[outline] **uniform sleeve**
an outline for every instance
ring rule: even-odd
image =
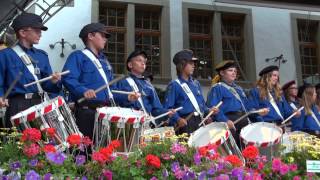
[[[0,97],[4,96],[5,89],[4,88],[5,84],[4,84],[5,79],[6,67],[5,69],[6,65],[6,58],[4,52],[5,51],[0,51]]]
[[[281,99],[282,97],[281,105],[282,103],[282,111],[284,118],[286,118],[290,116],[293,112],[293,110],[290,106],[286,99],[282,96]]]
[[[210,110],[207,105],[204,98],[202,89],[200,84],[199,81],[196,81],[197,85],[198,90],[199,88],[200,94],[200,99],[199,106],[202,106],[204,113],[204,114],[208,114]]]
[[[132,104],[133,103],[128,100],[128,95],[122,94],[113,93],[114,97],[116,103],[123,107],[131,107]],[[114,90],[124,91],[129,92],[133,91],[128,83],[126,79],[122,79],[113,86],[111,87],[110,88]]]
[[[152,102],[152,109],[151,113],[153,116],[157,116],[164,113],[168,112],[168,110],[164,108],[163,107],[160,101],[156,91],[154,87],[152,90],[153,91]]]
[[[166,90],[166,92],[164,106],[165,109],[173,109],[175,108],[176,94],[176,90],[172,81],[168,86]],[[180,118],[179,113],[175,113],[170,119],[170,125],[172,125],[176,124],[176,123]]]
[[[260,105],[259,104],[260,98],[259,93],[257,88],[254,88],[250,90],[248,98],[248,106],[250,110],[256,110],[260,109]],[[248,117],[250,117],[250,119],[256,122],[260,122],[264,121],[262,117],[260,115],[256,114],[252,114]]]
[[[66,75],[65,74],[62,78],[63,85],[78,99],[82,97],[83,97],[84,91],[85,93],[88,89],[82,85],[79,81],[79,80],[81,73],[81,66],[80,62],[81,60],[75,53],[71,53],[73,54],[70,54],[63,68],[63,71],[70,70],[70,73]]]
[[[223,100],[222,97],[221,90],[219,86],[217,85],[213,87],[212,87],[208,93],[207,102],[207,106],[211,108],[212,107],[216,105],[221,101]],[[220,110],[215,116],[216,119],[220,122],[227,122],[228,118],[224,115],[224,112]]]
[[[304,119],[305,121],[306,115],[305,110],[302,110],[301,113],[302,114],[298,117],[293,117],[291,121],[292,125],[292,131],[302,131],[303,129],[304,123]]]
[[[41,84],[44,90],[50,92],[55,93],[59,93],[62,88],[62,83],[63,82],[59,81],[56,83],[52,83],[51,80],[47,80],[49,81],[46,81]],[[44,78],[49,76],[52,75],[52,70],[49,61],[47,54],[46,57],[43,62],[44,62],[44,68],[42,72],[41,73],[41,78]]]

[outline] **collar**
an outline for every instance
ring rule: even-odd
[[[131,77],[135,79],[144,80],[145,80],[144,76],[140,75],[141,76],[135,75],[130,72],[129,75]]]
[[[18,44],[22,49],[22,50],[26,52],[30,51],[35,52],[35,48],[32,46],[31,48],[27,48],[23,46],[19,41]]]
[[[97,55],[88,47],[84,48],[88,50],[98,59],[101,60],[101,59],[105,59],[104,52],[103,54],[102,50],[98,52],[98,55]]]
[[[188,80],[186,80],[183,78],[181,77],[183,76],[178,76],[178,80],[179,78],[180,82],[184,82],[188,83],[189,82],[193,82],[193,80],[192,76],[189,76]]]

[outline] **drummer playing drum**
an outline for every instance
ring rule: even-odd
[[[252,109],[249,102],[247,97],[242,88],[235,83],[237,76],[237,71],[236,62],[229,60],[220,62],[215,69],[218,73],[213,79],[213,85],[208,94],[207,103],[208,107],[213,107],[221,101],[223,101],[223,103],[218,114],[215,117],[216,120],[220,122],[226,122],[228,126],[231,131],[233,136],[239,147],[240,147],[240,140],[239,135],[242,128],[248,124],[248,120],[244,119],[240,121],[235,126],[233,122]],[[260,113],[260,115],[264,115],[269,111],[265,107]]]

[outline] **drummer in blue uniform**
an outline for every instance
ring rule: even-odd
[[[239,135],[242,128],[247,125],[249,120],[246,118],[240,121],[236,124],[235,126],[233,122],[242,116],[247,112],[251,110],[250,104],[246,95],[242,88],[235,83],[237,76],[237,67],[235,62],[230,60],[226,60],[218,64],[215,69],[218,73],[213,79],[213,85],[208,93],[207,102],[208,107],[212,107],[216,105],[221,101],[224,103],[221,105],[219,113],[215,115],[215,119],[219,122],[226,122],[234,137],[238,145],[240,145],[240,140]],[[267,113],[268,109],[264,108],[261,112],[261,116]]]
[[[303,131],[316,136],[319,138],[320,136],[320,115],[317,109],[315,104],[316,102],[316,97],[317,95],[316,90],[314,86],[310,84],[305,84],[301,86],[300,85],[298,92],[298,96],[300,99],[300,103],[304,108],[301,112],[301,116],[292,119],[292,130],[295,131]]]
[[[270,112],[264,116],[256,119],[256,121],[261,121],[266,122],[275,123],[279,125],[285,118],[291,115],[295,111],[292,111],[288,103],[282,95],[280,86],[279,81],[279,70],[278,66],[267,66],[259,72],[260,79],[257,82],[256,87],[250,90],[250,95],[249,100],[251,101],[250,104],[252,104],[252,108],[258,109],[263,108],[268,108]],[[300,113],[297,113],[296,116],[300,116]]]
[[[213,110],[213,114],[217,113],[218,109],[214,107],[210,109],[207,107],[202,93],[201,87],[199,82],[192,77],[195,67],[195,62],[198,58],[193,57],[193,51],[186,49],[180,51],[175,54],[173,61],[176,66],[176,68],[178,79],[171,81],[168,86],[165,100],[164,107],[170,109],[172,108],[183,107],[183,109],[174,115],[170,120],[170,125],[178,127],[177,128],[176,134],[188,133],[189,134],[193,132],[199,128],[199,124],[204,116],[204,115]]]
[[[46,31],[48,28],[44,26],[41,17],[35,14],[29,13],[23,13],[15,18],[12,25],[19,43],[11,48],[6,48],[0,51],[0,105],[1,107],[9,105],[6,112],[6,118],[5,127],[11,127],[10,117],[17,113],[37,104],[41,103],[44,97],[44,91],[58,93],[61,88],[60,76],[59,73],[53,73],[50,65],[47,53],[44,51],[36,48],[32,45],[38,44],[41,37],[42,31]],[[33,85],[26,88],[23,85],[49,76],[52,75],[52,79],[50,81],[46,81],[40,84]],[[19,79],[8,96],[8,103],[3,97],[16,78]],[[23,74],[18,78],[19,73]]]
[[[147,54],[143,51],[139,50],[135,50],[128,56],[127,61],[127,69],[129,73],[128,77],[118,82],[116,89],[119,90],[129,92],[134,92],[142,96],[136,101],[129,101],[127,97],[119,95],[115,101],[122,107],[134,108],[135,109],[142,110],[149,115],[156,116],[165,113],[169,111],[163,107],[160,101],[156,91],[152,84],[148,79],[149,77],[144,76],[146,67],[147,59]],[[168,117],[164,117],[164,118],[153,123],[159,124],[161,121],[166,119]],[[169,116],[176,112],[171,109]]]
[[[70,97],[75,103],[75,118],[80,131],[86,136],[92,137],[96,110],[97,107],[101,107],[106,105],[113,106],[114,104],[114,99],[109,87],[97,93],[93,90],[95,90],[111,81],[113,79],[112,68],[102,51],[104,48],[108,38],[111,36],[106,30],[105,26],[100,23],[92,23],[83,27],[80,32],[79,35],[86,47],[84,50],[77,50],[70,54],[62,70],[70,70],[69,74],[65,75],[62,79],[64,85],[70,93]],[[86,100],[80,103],[76,102],[84,96]],[[127,98],[135,99],[133,95],[127,95]]]

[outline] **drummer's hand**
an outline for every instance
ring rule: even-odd
[[[213,122],[213,120],[210,116],[209,118],[205,120],[205,124],[209,124]]]
[[[1,96],[0,98],[0,108],[4,107],[9,106],[8,101],[8,99],[3,99]]]
[[[295,114],[296,112],[295,117],[300,117],[301,113],[301,111],[295,110]]]
[[[136,92],[131,92],[128,96],[128,100],[131,101],[137,101],[141,96],[141,94]]]
[[[259,110],[261,112],[257,113],[262,116],[264,116],[268,114],[269,113],[269,109],[267,108],[263,108]]]
[[[230,120],[229,121],[228,119],[227,124],[229,128],[229,129],[233,129],[236,130],[236,129],[233,122]]]
[[[177,123],[178,125],[178,127],[183,127],[187,125],[187,121],[183,118],[180,118]]]
[[[94,90],[90,89],[88,90],[84,93],[84,97],[87,99],[91,99],[96,98],[96,94]]]
[[[212,112],[214,113],[212,114],[217,114],[219,112],[219,108],[217,108],[214,106],[209,110]]]
[[[52,75],[51,82],[55,84],[56,83],[60,80],[61,80],[61,77],[60,73],[56,72],[51,75],[51,77]]]
[[[170,109],[168,112],[168,117],[170,118],[176,113],[175,109]]]

